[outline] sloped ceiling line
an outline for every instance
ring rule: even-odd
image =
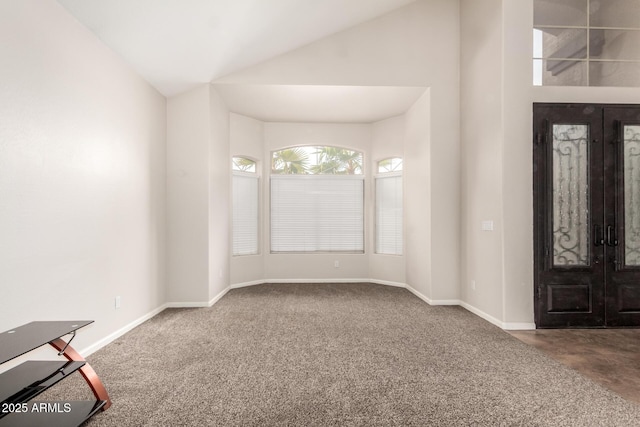
[[[194,87],[300,47],[385,14],[414,2],[414,0],[113,0],[56,0],[135,69],[145,79],[168,98]]]

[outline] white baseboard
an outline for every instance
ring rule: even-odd
[[[228,288],[233,289],[263,284],[284,283],[371,283],[389,286],[405,288],[406,284],[399,282],[371,279],[356,278],[356,279],[348,278],[350,279],[271,279],[257,280],[233,284]]]
[[[407,284],[405,284],[405,288],[424,301],[430,305],[436,306],[437,305],[460,305],[460,300],[455,299],[447,300],[433,300],[427,297]]]
[[[262,282],[264,283],[367,283],[371,282],[371,279],[365,278],[336,278],[332,279],[267,279]]]
[[[415,295],[416,296],[425,302],[430,305],[432,305],[431,300],[427,297],[407,284],[405,284],[405,288]]]
[[[230,287],[227,287],[207,303],[208,302],[180,302],[166,303],[152,311],[128,324],[79,352],[83,357],[87,357],[96,351],[107,345],[136,327],[160,313],[167,308],[204,308],[213,306],[218,301],[229,291]]]
[[[209,307],[213,306],[213,305],[221,299],[231,288],[229,285],[228,287],[227,287],[217,295],[209,301],[208,306]]]
[[[229,286],[230,289],[234,289],[252,286],[254,286],[266,283],[264,280],[255,280],[257,281],[252,281],[239,283],[233,284]]]
[[[534,330],[537,328],[536,327],[535,323],[531,323],[521,322],[520,323],[514,322],[506,322],[508,323],[503,323],[502,329],[507,330]]]
[[[503,329],[503,322],[496,318],[473,306],[465,302],[461,301],[459,305],[472,313]]]
[[[243,282],[230,285],[229,289],[233,289],[263,284],[292,283],[374,283],[392,286],[405,287],[403,283],[380,281],[370,279],[358,278],[352,279],[354,278],[337,278],[335,279],[267,279]]]
[[[465,302],[460,301],[460,305],[467,310],[480,317],[499,327],[504,330],[536,330],[535,323],[517,322],[503,322],[490,315],[479,309]]]
[[[166,304],[166,308],[204,308],[209,307],[209,303],[205,301],[201,302],[171,302]]]
[[[231,289],[232,289],[232,286],[228,286],[218,294],[209,301],[208,302],[204,301],[200,302],[171,302],[166,304],[167,308],[204,308],[211,307]]]
[[[379,280],[373,279],[369,279],[370,284],[371,283],[383,285],[390,286],[394,287],[407,288],[407,285],[405,283],[389,281]]]
[[[499,327],[504,330],[535,330],[535,323],[517,323],[503,322],[479,309],[461,300],[432,300],[410,286],[405,284],[405,288],[430,305],[457,305],[462,307],[481,318]]]
[[[453,306],[460,306],[487,321],[505,330],[535,330],[535,323],[518,322],[504,322],[465,302],[457,299],[450,299],[438,300],[429,298],[409,285],[405,283],[373,279],[362,279],[358,278],[356,279],[269,279],[246,282],[231,285],[223,292],[225,293],[230,289],[252,286],[268,283],[371,283],[396,287],[405,288],[411,292],[416,296],[428,304],[434,306],[442,305]],[[217,296],[218,299],[225,294]]]
[[[429,305],[459,305],[476,315],[505,330],[535,330],[535,324],[523,322],[503,322],[475,307],[465,302],[458,300],[432,300],[410,286],[404,283],[370,279],[267,279],[230,285],[208,302],[175,302],[167,303],[155,309],[121,328],[79,352],[83,357],[87,357],[131,330],[168,308],[202,308],[211,307],[223,297],[229,290],[243,287],[252,286],[268,283],[372,283],[396,287],[405,288]]]
[[[166,309],[168,306],[164,304],[121,328],[116,331],[79,352],[83,357],[87,357],[96,351],[107,345],[125,334],[144,322],[150,319]]]
[[[431,300],[431,305],[438,306],[436,305],[441,305],[458,306],[461,304],[460,300],[456,300],[453,299],[449,300]]]

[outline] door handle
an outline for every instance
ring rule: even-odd
[[[599,225],[594,225],[594,246],[602,246],[605,244],[604,235],[603,237],[602,227]]]
[[[616,246],[618,246],[618,240],[616,239],[614,227],[615,226],[609,225],[607,227],[607,235],[606,240],[607,238],[606,244],[611,247]]]

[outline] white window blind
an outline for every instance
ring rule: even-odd
[[[375,178],[376,204],[376,253],[383,254],[402,255],[403,251],[403,212],[402,175],[395,175],[393,176],[383,176]]]
[[[364,252],[364,182],[362,176],[303,176],[289,175],[283,176],[273,175],[271,179],[271,252]]]
[[[232,225],[233,255],[250,255],[258,253],[259,192],[259,178],[256,176],[250,176],[234,173],[232,182],[233,212]]]

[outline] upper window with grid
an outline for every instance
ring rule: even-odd
[[[640,0],[534,0],[533,59],[533,84],[549,86],[603,86],[640,87]]]

